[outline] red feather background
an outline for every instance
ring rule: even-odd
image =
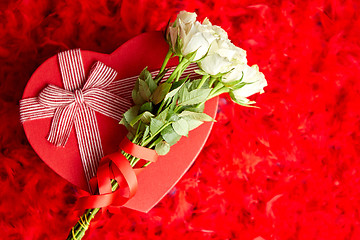
[[[80,48],[109,54],[127,40],[143,32],[164,29],[169,19],[173,19],[180,10],[196,11],[201,19],[208,17],[214,24],[222,26],[235,44],[247,50],[249,63],[258,64],[268,80],[266,93],[254,97],[260,109],[246,108],[235,105],[224,96],[220,101],[218,117],[207,144],[191,169],[165,198],[147,214],[124,209],[117,215],[104,215],[93,222],[85,239],[248,239],[252,240],[289,239],[360,239],[360,110],[359,106],[360,74],[360,2],[355,0],[308,1],[241,1],[221,0],[195,1],[99,0],[65,1],[43,0],[10,0],[0,2],[0,235],[0,239],[65,239],[69,230],[77,220],[74,204],[79,191],[49,169],[38,157],[29,145],[19,121],[18,104],[27,81],[36,68],[48,58],[66,49]]]

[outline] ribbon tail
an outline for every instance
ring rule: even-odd
[[[101,139],[96,118],[94,111],[84,104],[80,104],[78,107],[79,109],[74,121],[78,144],[79,144],[80,158],[81,156],[82,163],[87,181],[88,183],[91,178],[95,176],[97,171],[98,166],[101,159],[104,155],[101,143]],[[95,189],[91,189],[91,187],[89,184],[89,189],[94,193]]]

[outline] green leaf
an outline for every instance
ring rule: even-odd
[[[168,72],[168,69],[166,69],[159,75],[157,75],[154,81],[156,80],[155,84],[157,82],[159,82],[163,79],[164,75]]]
[[[203,121],[198,120],[190,118],[185,117],[182,119],[185,119],[187,121],[189,130],[190,131],[198,127],[202,124],[203,124]]]
[[[163,110],[159,115],[155,117],[156,119],[161,121],[164,122],[166,121],[168,112],[169,109],[167,108]]]
[[[145,124],[147,123],[141,124],[140,125],[140,121],[136,126],[140,127],[139,128],[138,134],[139,133],[144,132],[145,131],[145,127],[148,126],[146,125],[150,123]]]
[[[183,44],[183,42],[182,37],[181,39],[179,35],[178,35],[175,46],[175,54],[178,55],[182,56],[181,51]]]
[[[154,79],[151,78],[151,80],[147,81],[149,88],[152,94],[154,91],[155,91],[158,86],[155,82]]]
[[[167,82],[163,83],[156,88],[152,96],[152,102],[155,104],[157,104],[161,102],[169,91],[171,87],[172,84],[170,83],[165,83]]]
[[[231,87],[225,86],[232,90],[236,90],[241,88],[250,83],[246,83],[243,82],[239,83]]]
[[[132,91],[132,97],[133,101],[136,105],[140,105],[144,103],[145,101],[141,96],[139,92],[139,82],[138,79],[135,83],[134,87]]]
[[[151,92],[152,94],[157,87],[157,84],[156,83],[152,77],[151,73],[147,70],[147,66],[141,73],[139,76],[140,79],[145,81],[147,84]]]
[[[128,124],[129,123],[133,120],[133,119],[137,117],[139,110],[139,106],[135,106],[131,107],[128,111],[124,113],[124,117]]]
[[[191,83],[192,82],[189,81],[185,82],[186,88],[188,91],[189,92],[190,91],[189,88],[191,87]]]
[[[125,126],[128,131],[128,133],[132,133],[130,134],[135,135],[136,131],[136,129],[131,126],[126,120],[124,116],[119,123]]]
[[[224,86],[232,90],[236,90],[241,88],[245,86],[246,85],[254,83],[252,82],[248,83],[246,82],[242,82],[242,81],[244,74],[243,74],[241,78],[241,79],[235,81],[227,82],[222,82],[223,86]]]
[[[241,83],[241,82],[243,79],[244,74],[242,71],[242,76],[239,80],[228,82],[223,82],[223,84],[227,87],[232,88],[237,87],[237,89],[240,88],[246,84],[247,83]],[[243,85],[240,87],[238,86]]]
[[[241,88],[245,86],[246,85],[252,84],[256,82],[248,82],[250,83],[245,82],[241,82],[237,84],[230,87],[227,87],[233,91]]]
[[[153,117],[155,116],[151,113],[147,111],[146,111],[142,113],[133,119],[130,123],[130,124],[133,128],[135,124],[140,120],[146,124],[149,124],[152,117]]]
[[[189,78],[189,76],[186,76],[188,77],[179,80],[175,82],[173,82],[171,89],[172,90],[176,89],[177,88],[182,86]]]
[[[216,121],[213,118],[208,115],[204,113],[200,113],[188,111],[184,111],[178,115],[181,117],[183,117],[192,119],[202,121]]]
[[[145,101],[149,101],[151,94],[151,92],[148,85],[144,80],[138,79],[139,87],[139,91],[140,95]]]
[[[181,136],[182,135],[177,134],[174,130],[171,125],[169,125],[161,131],[161,134],[164,140],[172,146],[173,145],[180,140]]]
[[[152,112],[153,110],[153,103],[151,102],[147,102],[143,104],[140,108],[139,112],[143,112],[147,111]]]
[[[156,151],[158,155],[166,155],[170,150],[170,145],[165,141],[160,141],[155,147],[155,151]]]
[[[174,122],[180,119],[179,118],[179,117],[177,113],[176,113],[171,109],[169,109],[167,118],[169,122]]]
[[[191,84],[189,88],[188,87],[189,91],[191,91],[198,88],[199,84],[201,83],[202,79],[195,79],[197,80],[193,80],[192,79]],[[209,89],[209,84],[210,80],[208,77],[204,82],[202,86],[201,85],[201,89]]]
[[[192,91],[187,93],[187,95],[185,91],[182,92],[182,95],[180,95],[179,104],[180,105],[184,106],[186,105],[190,105],[197,104],[205,102],[210,93],[211,89],[196,89]]]
[[[204,112],[204,110],[205,104],[200,104],[199,106],[197,105],[189,106],[184,109],[187,111],[196,112],[200,113]]]
[[[179,97],[179,92],[177,93],[173,96],[172,100],[169,105],[169,108],[172,110],[175,108]]]
[[[189,59],[187,60],[192,62],[194,59],[196,55],[197,50],[194,51],[190,53],[185,56],[183,56],[187,59]]]
[[[178,93],[179,95],[178,103],[179,101],[179,103],[183,101],[184,97],[185,99],[186,97],[189,93],[189,92],[186,85],[188,84],[183,84],[180,89]]]
[[[221,88],[216,90],[217,91],[211,92],[211,93],[208,98],[209,99],[219,95],[223,93],[227,93],[232,90],[228,88],[224,86],[224,87]]]
[[[256,106],[252,106],[251,104],[255,104],[257,102],[253,101],[249,101],[248,99],[244,98],[244,100],[238,99],[236,99],[235,94],[234,96],[233,92],[229,92],[229,94],[232,100],[236,103],[243,106],[247,107],[260,108]]]
[[[140,74],[138,78],[145,81],[150,78],[152,78],[151,73],[148,71],[147,67],[145,67]]]
[[[124,125],[130,132],[129,128],[131,128],[130,124],[125,120],[125,117],[124,117],[120,120],[119,124]]]
[[[164,124],[164,122],[154,118],[151,118],[150,123],[150,133],[153,135],[157,133],[161,128]]]
[[[134,102],[136,105],[140,105],[144,103],[145,101],[141,96],[139,93],[140,92],[133,91],[132,94],[132,98]]]
[[[189,131],[189,127],[187,121],[184,119],[180,118],[178,121],[172,123],[172,126],[175,132],[180,135],[185,136],[187,136]]]
[[[172,90],[168,93],[166,95],[164,99],[164,101],[173,97],[178,93],[182,86],[183,86],[184,82],[182,84],[176,88]],[[174,85],[178,82],[176,82],[172,85]]]
[[[120,124],[125,125],[127,123],[124,117],[123,116],[119,123]]]

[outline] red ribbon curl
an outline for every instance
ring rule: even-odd
[[[137,158],[152,162],[157,162],[158,156],[155,150],[150,149],[134,144],[126,136],[119,145],[120,151],[106,156],[101,159],[97,173],[97,176],[91,179],[90,183],[93,189],[99,188],[99,195],[93,195],[80,198],[77,203],[77,209],[88,209],[110,207],[118,207],[122,206],[135,195],[138,185],[136,176],[144,169],[142,168],[133,168],[130,164],[129,160],[124,156],[121,150]],[[115,191],[112,191],[111,180],[114,179],[118,182],[119,186]]]

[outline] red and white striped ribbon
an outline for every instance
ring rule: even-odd
[[[59,53],[58,58],[64,89],[53,85],[49,85],[41,91],[38,97],[22,99],[20,102],[20,116],[21,122],[51,117],[53,118],[48,137],[48,141],[52,143],[56,146],[65,146],[73,126],[75,127],[79,150],[86,178],[89,183],[90,178],[95,177],[99,162],[104,155],[101,143],[101,139],[95,112],[98,112],[119,121],[121,120],[123,114],[132,106],[131,95],[137,76],[123,79],[115,79],[117,75],[116,71],[100,62],[97,62],[93,65],[87,80],[85,78],[85,72],[81,55],[80,50],[76,49]],[[197,64],[192,64],[185,71],[183,76],[190,75],[191,78],[196,76],[194,70],[197,69]],[[165,75],[164,80],[166,80],[174,69],[174,66]],[[159,71],[155,71],[151,74],[156,75]]]

